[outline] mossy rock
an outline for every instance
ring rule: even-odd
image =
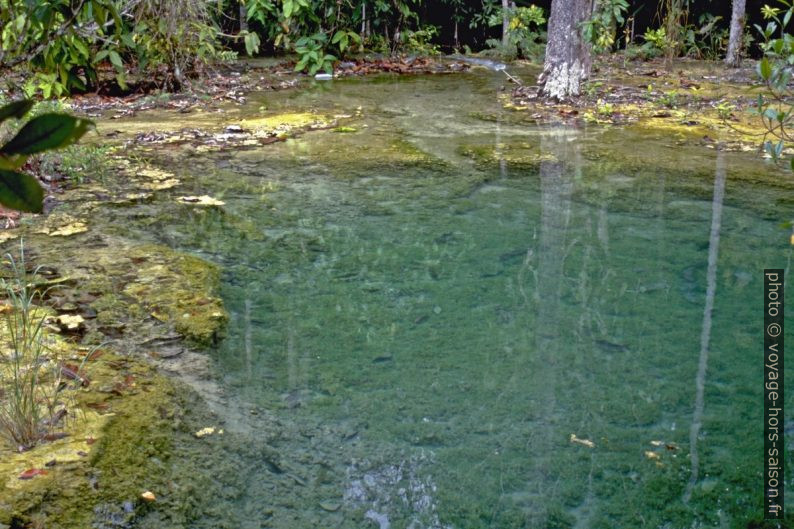
[[[137,277],[124,288],[124,293],[149,308],[153,317],[165,323],[169,323],[192,344],[198,346],[208,346],[214,342],[225,325],[228,318],[220,298],[214,296],[220,281],[220,272],[218,267],[202,259],[158,246],[149,245],[135,248],[129,258],[139,263]]]

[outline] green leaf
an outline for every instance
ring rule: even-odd
[[[303,71],[306,67],[308,63],[308,57],[304,56],[296,65],[294,69],[295,72]]]
[[[106,50],[101,50],[96,53],[94,59],[93,63],[98,63],[108,57],[109,51],[105,49]]]
[[[34,103],[32,100],[20,100],[8,104],[0,108],[0,123],[12,117],[20,120],[32,107]]]
[[[117,68],[119,69],[123,69],[123,62],[120,56],[116,51],[110,50],[108,55],[111,63]]]
[[[0,148],[0,154],[7,156],[21,154],[27,155],[67,146],[75,142],[84,135],[88,128],[93,122],[76,118],[65,114],[49,113],[37,117],[28,122],[10,141]]]
[[[767,80],[771,77],[772,73],[772,69],[768,59],[765,56],[760,62],[758,66],[758,71],[762,79]]]
[[[19,211],[23,211],[36,213],[40,213],[43,208],[44,191],[36,179],[28,174],[5,170],[0,170],[0,204],[9,208]]]
[[[251,56],[258,52],[260,45],[260,41],[259,36],[255,33],[247,33],[244,38],[246,49],[246,53]]]

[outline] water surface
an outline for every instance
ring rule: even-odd
[[[146,223],[149,234],[223,265],[223,296],[232,317],[227,336],[211,354],[226,408],[227,438],[205,454],[219,484],[189,527],[568,528],[744,526],[761,517],[761,293],[763,268],[788,268],[792,250],[781,222],[794,218],[794,205],[774,179],[790,179],[753,155],[722,153],[653,131],[537,126],[501,106],[501,74],[486,71],[452,77],[380,78],[319,84],[296,93],[259,96],[271,112],[308,109],[345,117],[355,133],[313,132],[274,146],[193,157],[187,169],[199,175],[192,191],[224,199],[225,209],[173,214]]]

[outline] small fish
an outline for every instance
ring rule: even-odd
[[[429,315],[425,314],[418,317],[414,320],[414,325],[418,325],[423,323],[429,319]]]
[[[385,354],[374,358],[372,361],[374,363],[382,363],[386,362],[394,360],[393,359],[393,355],[389,354]]]
[[[624,345],[612,342],[607,340],[602,339],[598,339],[594,341],[596,345],[603,350],[609,352],[628,352],[629,348]]]

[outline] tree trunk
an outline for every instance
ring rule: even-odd
[[[579,94],[583,80],[589,76],[591,64],[590,47],[582,38],[580,26],[589,16],[591,4],[589,0],[553,0],[548,25],[548,41],[543,71],[538,80],[543,94],[551,98],[562,99]]]
[[[244,0],[239,0],[239,7],[240,29],[242,31],[247,31],[248,29],[247,10],[246,5]]]
[[[502,29],[502,46],[505,47],[508,45],[509,23],[509,0],[502,0],[502,20],[503,24]]]
[[[729,43],[725,61],[728,66],[736,68],[740,67],[743,43],[743,34],[745,22],[745,18],[746,0],[732,0],[732,12]]]

